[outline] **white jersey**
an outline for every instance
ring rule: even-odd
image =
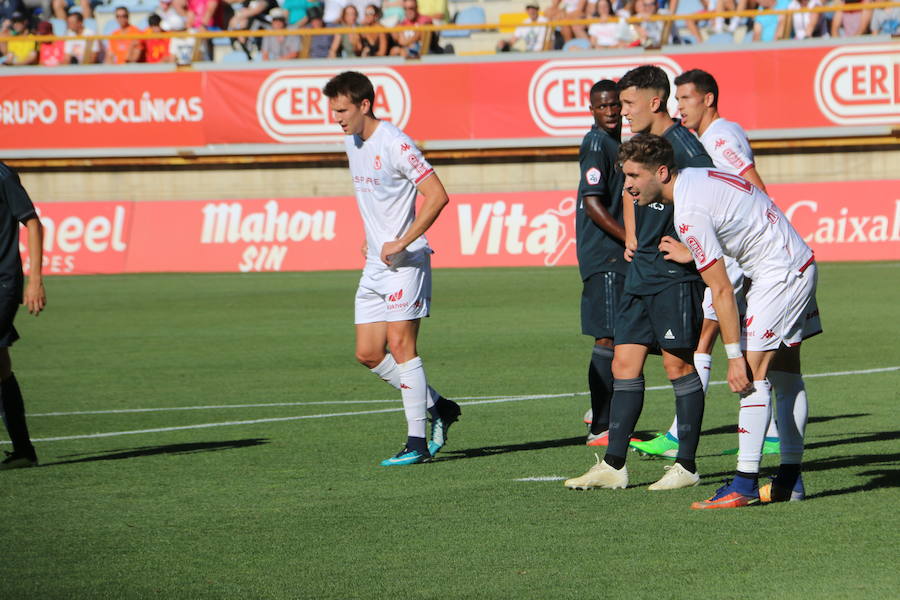
[[[813,260],[813,253],[782,212],[766,194],[741,177],[713,169],[689,168],[680,171],[674,186],[674,223],[680,239],[691,251],[699,271],[703,271],[725,255],[733,257],[751,280],[786,280],[791,273],[800,274]]]
[[[386,242],[396,240],[408,230],[415,218],[415,202],[417,195],[417,185],[433,173],[433,169],[409,137],[393,124],[382,120],[368,140],[363,140],[357,135],[345,136],[345,145],[359,209],[364,224],[368,249],[366,260],[367,268],[376,267],[388,268],[380,259],[381,248]],[[406,254],[428,248],[426,237],[420,236],[407,247]],[[395,257],[394,267],[405,264],[403,257]]]
[[[745,132],[738,124],[719,117],[710,124],[699,139],[717,168],[734,174],[741,175],[754,166],[754,156],[748,139]]]

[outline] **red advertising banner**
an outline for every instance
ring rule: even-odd
[[[718,78],[723,114],[751,132],[765,130],[776,137],[837,135],[861,126],[883,126],[886,131],[900,123],[900,41],[896,42],[780,47],[776,45],[711,52],[692,50],[663,54],[597,55],[528,60],[432,62],[365,66],[376,87],[375,114],[397,124],[426,147],[439,148],[442,142],[464,141],[538,145],[559,138],[579,138],[591,125],[587,104],[589,87],[600,78],[617,79],[634,66],[653,62],[665,70],[671,79],[689,68],[703,68]],[[341,132],[331,121],[322,86],[343,67],[338,62],[331,66],[244,70],[200,70],[161,72],[115,71],[82,75],[57,69],[31,70],[26,74],[2,72],[4,96],[0,104],[0,154],[11,156],[14,150],[79,150],[123,148],[221,149],[240,144],[293,145],[291,151],[320,151],[322,143],[340,142]],[[674,96],[668,106],[675,114]]]
[[[297,271],[361,269],[364,262],[359,250],[365,237],[353,197],[309,198],[118,203],[43,203],[39,207],[45,228],[45,274],[89,274],[93,273]],[[437,267],[534,266],[575,265],[574,192],[540,192],[456,195],[428,234]],[[868,181],[862,182],[770,185],[769,192],[822,261],[871,260],[900,260],[900,186],[897,181]],[[23,232],[21,251],[25,252]]]

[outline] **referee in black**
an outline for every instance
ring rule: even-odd
[[[38,466],[37,456],[30,439],[26,423],[23,398],[16,378],[13,374],[9,348],[19,337],[13,323],[20,304],[24,303],[31,314],[38,316],[47,303],[42,278],[42,262],[43,228],[33,205],[16,172],[0,161],[0,409],[13,449],[0,464],[0,470]],[[27,287],[25,283],[19,249],[19,222],[27,228],[27,245],[30,262],[30,271]]]

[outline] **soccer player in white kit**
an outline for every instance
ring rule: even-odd
[[[822,331],[815,297],[817,272],[813,253],[780,210],[763,191],[739,176],[713,169],[675,169],[671,146],[662,138],[642,133],[620,147],[619,157],[626,178],[625,189],[641,206],[657,202],[674,205],[674,221],[680,240],[690,249],[694,262],[711,291],[728,360],[728,383],[733,392],[740,394],[738,463],[736,476],[709,499],[691,504],[694,509],[734,508],[759,503],[758,470],[770,407],[770,385],[766,378],[769,371],[792,366],[799,372],[801,341]],[[777,407],[781,424],[781,465],[763,500],[788,501],[800,473],[806,415],[793,412],[797,394],[786,392],[778,397]],[[751,282],[746,295],[747,308],[742,337],[747,356],[741,352],[742,328],[732,285],[724,266],[724,256],[735,258]]]
[[[366,238],[363,248],[365,265],[355,299],[356,359],[401,392],[408,429],[407,440],[400,452],[381,462],[384,466],[407,465],[430,461],[446,440],[447,429],[460,415],[458,404],[442,397],[430,387],[416,345],[420,319],[429,315],[431,292],[430,248],[424,234],[435,221],[449,200],[441,181],[410,138],[391,123],[377,119],[373,114],[374,87],[366,75],[348,70],[330,79],[323,90],[333,117],[346,134],[345,145],[359,209],[364,223]],[[429,414],[432,419],[431,439],[426,443],[426,419]],[[415,207],[417,192],[423,195],[424,201],[417,215]]]

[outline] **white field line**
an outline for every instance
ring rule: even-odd
[[[522,478],[514,479],[514,481],[521,482],[548,482],[559,481],[567,479],[566,477],[558,476],[536,476],[534,477],[526,477]]]
[[[200,424],[170,427],[99,433],[33,439],[32,442],[45,442],[100,438],[207,428],[245,425],[313,419],[367,415],[402,411],[402,407],[384,409],[269,418]],[[463,406],[503,403],[584,395],[588,392],[574,392],[561,394],[543,394],[495,397],[478,397],[483,399],[472,399],[467,402],[459,402]],[[805,374],[803,378],[812,378],[882,373],[900,370],[900,366],[870,369],[812,374]],[[280,404],[257,404],[255,405],[227,405],[219,408],[232,408],[270,406],[276,406]],[[55,413],[45,413],[49,415],[99,414],[100,410],[95,412]],[[165,410],[163,409],[123,409],[125,410],[108,412],[145,412],[149,410]],[[654,391],[670,389],[668,385],[647,387],[647,391]],[[212,407],[181,407],[167,410],[203,409]],[[725,381],[710,382],[710,385],[723,385]],[[300,403],[292,404],[284,403],[287,405],[321,404],[319,403]],[[0,441],[0,444],[10,444],[6,441]]]

